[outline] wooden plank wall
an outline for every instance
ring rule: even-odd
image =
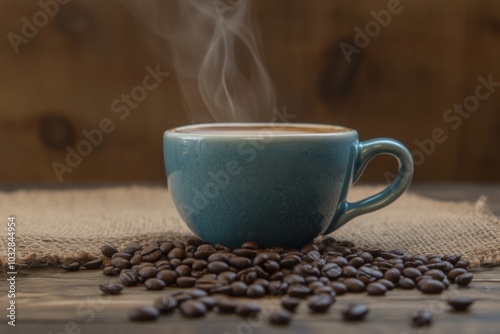
[[[297,121],[340,124],[357,129],[362,139],[385,136],[398,139],[414,151],[417,164],[415,181],[500,181],[500,90],[493,92],[454,130],[443,118],[448,109],[475,93],[479,75],[500,82],[500,2],[492,0],[401,1],[389,23],[370,39],[370,43],[347,62],[340,48],[342,41],[354,46],[355,28],[365,29],[366,24],[375,20],[372,11],[386,10],[395,2],[382,0],[343,1],[337,0],[257,0],[255,12],[260,24],[267,63],[279,94],[278,104],[298,116]],[[55,161],[64,163],[67,144],[74,148],[84,137],[82,131],[97,128],[102,118],[109,118],[115,127],[92,152],[62,177],[63,181],[155,181],[164,179],[162,156],[162,134],[165,129],[190,122],[184,111],[174,73],[168,57],[168,46],[139,23],[116,1],[73,0],[59,7],[59,12],[15,53],[8,38],[10,31],[20,35],[23,17],[30,19],[42,9],[37,1],[4,0],[0,4],[0,45],[0,152],[3,161],[0,167],[0,182],[59,182],[51,164]],[[162,71],[171,72],[123,121],[112,110],[111,103],[142,83],[148,65],[154,69],[158,63]],[[395,168],[395,163],[389,158],[380,157],[369,166],[362,181],[384,181],[384,173]],[[443,129],[433,152],[426,154],[415,142],[430,142],[434,129]]]

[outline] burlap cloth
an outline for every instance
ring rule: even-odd
[[[100,255],[100,247],[107,242],[120,246],[133,243],[147,244],[159,238],[168,239],[184,239],[191,234],[178,215],[165,186],[130,186],[59,190],[21,190],[10,192],[0,192],[0,204],[4,222],[0,230],[1,255],[0,265],[6,266],[7,214],[16,215],[17,265],[53,264],[71,260],[85,260]],[[349,240],[362,247],[379,247],[385,249],[406,249],[410,252],[422,254],[435,253],[443,254],[460,253],[474,266],[500,264],[500,219],[492,215],[487,208],[483,197],[475,203],[438,201],[407,193],[393,204],[381,210],[357,218],[331,234],[338,240]],[[356,186],[351,189],[350,199],[363,198],[380,190],[372,187]]]

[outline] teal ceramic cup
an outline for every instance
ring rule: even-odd
[[[285,248],[300,247],[320,235],[329,234],[357,216],[371,212],[387,206],[404,193],[411,181],[413,173],[413,162],[410,152],[400,143],[386,137],[359,142],[357,131],[339,126],[315,124],[220,123],[185,126],[166,131],[164,135],[164,157],[169,191],[176,207],[188,227],[203,240],[213,244],[220,243],[230,247],[237,247],[247,241],[255,241],[262,247],[281,246]],[[398,175],[384,190],[365,199],[351,203],[346,200],[350,187],[358,180],[369,161],[378,154],[388,154],[394,156],[399,163]]]

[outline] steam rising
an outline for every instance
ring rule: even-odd
[[[263,61],[260,45],[260,36],[252,23],[250,12],[251,1],[241,0],[122,0],[127,8],[153,31],[169,42],[173,61],[186,106],[194,121],[202,122],[257,121],[269,121],[272,110],[275,106],[274,88]]]

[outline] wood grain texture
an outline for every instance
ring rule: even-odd
[[[329,0],[255,0],[255,14],[261,29],[266,62],[278,92],[278,108],[285,106],[297,116],[296,121],[340,124],[357,129],[362,140],[384,136],[400,140],[412,151],[422,151],[417,142],[429,142],[435,129],[442,129],[447,138],[426,153],[416,153],[415,181],[500,181],[500,151],[496,147],[500,141],[500,92],[495,91],[455,129],[443,119],[445,112],[475,92],[479,77],[491,75],[494,81],[500,81],[500,2],[493,0],[400,1],[401,13],[392,15],[389,22],[349,64],[341,53],[340,42],[354,43],[357,27],[365,31],[366,24],[375,20],[372,12],[387,10],[388,0],[339,1]],[[118,0],[107,1],[73,0],[60,8],[56,17],[50,19],[26,45],[21,44],[16,55],[7,37],[0,40],[0,123],[1,157],[8,157],[10,163],[0,166],[0,182],[59,182],[50,163],[65,161],[67,144],[74,149],[85,137],[81,131],[96,128],[102,118],[111,118],[117,126],[71,173],[64,174],[64,181],[150,181],[163,179],[162,134],[165,129],[190,122],[183,110],[183,105],[165,42],[149,32],[126,11]],[[146,68],[157,64],[172,74],[154,90],[122,122],[111,109],[111,103],[142,83]],[[37,2],[7,0],[0,3],[0,35],[7,36],[10,31],[20,35],[24,16],[29,19],[41,9]],[[379,157],[370,165],[362,179],[368,181],[385,181],[384,172],[396,170],[396,163],[388,157]],[[53,117],[61,121],[46,124],[46,119]]]
[[[98,287],[99,283],[110,279],[99,270],[74,272],[66,272],[59,268],[34,267],[19,271],[16,302],[18,307],[18,316],[16,330],[27,332],[65,332],[65,326],[74,326],[86,333],[135,333],[139,331],[173,331],[180,330],[184,333],[238,333],[245,331],[256,333],[281,332],[285,329],[269,325],[265,319],[266,315],[279,307],[279,300],[275,298],[264,298],[259,301],[263,308],[262,315],[250,322],[233,315],[221,315],[214,312],[202,319],[190,320],[182,317],[178,312],[161,317],[157,323],[139,324],[128,322],[127,312],[136,306],[149,305],[164,292],[146,290],[142,287],[126,288],[121,295],[113,296],[102,295]],[[475,272],[475,279],[469,288],[453,288],[440,295],[425,295],[415,290],[410,291],[394,290],[389,292],[383,297],[369,297],[364,293],[339,296],[336,302],[328,313],[319,315],[310,313],[305,304],[301,304],[289,327],[285,327],[288,332],[298,333],[311,332],[329,332],[334,329],[340,333],[399,333],[416,331],[408,325],[408,317],[413,311],[423,308],[431,310],[435,313],[435,320],[430,330],[434,333],[456,332],[465,333],[496,333],[500,324],[500,267]],[[367,303],[371,309],[366,321],[355,324],[342,321],[340,311],[352,303]],[[445,299],[461,295],[477,299],[470,312],[462,313],[450,311]],[[12,329],[2,322],[0,328],[8,334]],[[0,299],[4,306],[6,299],[4,290]]]

